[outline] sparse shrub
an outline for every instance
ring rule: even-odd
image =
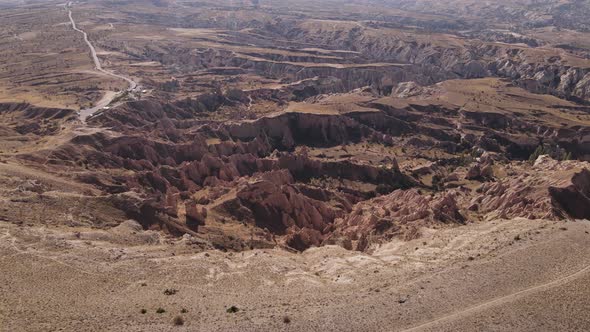
[[[540,144],[535,150],[529,157],[529,162],[534,163],[540,155],[548,155],[553,159],[561,161],[566,160],[572,160],[573,157],[571,152],[569,152],[562,148],[558,146],[554,146],[547,144]]]
[[[375,190],[379,195],[384,195],[388,194],[392,192],[394,188],[392,186],[385,184],[378,184]]]
[[[439,191],[444,189],[444,181],[441,175],[437,174],[435,174],[432,178],[432,189],[436,191]]]
[[[165,289],[164,292],[165,295],[173,295],[177,293],[178,291],[175,289]]]
[[[187,309],[183,308],[181,309],[181,313],[186,313],[189,311]]]
[[[231,101],[235,101],[244,102],[248,100],[245,94],[242,90],[234,88],[230,88],[232,89],[228,89],[225,93],[225,97]]]
[[[161,314],[161,313],[165,313],[166,312],[165,309],[164,309],[160,307],[156,310],[156,313]]]
[[[546,151],[543,145],[539,145],[535,150],[529,157],[529,161],[532,162],[533,162],[540,156],[546,154]]]
[[[237,313],[240,309],[237,307],[232,305],[232,306],[227,309],[226,312],[229,313]]]
[[[141,311],[141,314],[146,314],[147,312],[147,310],[145,309],[141,309],[140,313]]]
[[[163,83],[162,85],[161,83],[161,89],[166,92],[176,92],[178,91],[180,87],[180,83],[179,81],[174,79]]]
[[[182,316],[175,316],[173,320],[173,325],[177,326],[181,326],[184,325],[184,320]]]
[[[292,321],[291,320],[289,316],[285,316],[283,318],[283,322],[286,324],[288,324]]]
[[[471,154],[462,153],[460,157],[458,158],[457,162],[457,166],[461,166],[465,167],[471,165],[475,160],[474,154],[475,155],[478,153],[474,151],[473,150]]]

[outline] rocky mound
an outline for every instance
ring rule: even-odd
[[[360,250],[364,250],[374,243],[381,243],[394,237],[411,238],[418,237],[420,226],[437,227],[448,224],[461,224],[483,220],[512,219],[519,218],[557,220],[562,219],[585,219],[590,218],[589,202],[590,164],[571,161],[558,162],[543,154],[534,164],[522,163],[504,165],[512,175],[501,178],[488,179],[472,190],[466,186],[433,193],[415,189],[397,190],[390,194],[356,204],[350,214],[336,220],[333,226],[335,230],[331,237],[352,240],[351,247]]]
[[[37,136],[55,135],[62,129],[60,124],[76,120],[76,112],[70,109],[42,108],[33,106],[29,104],[19,103],[0,103],[0,130],[7,132],[12,131],[19,135],[26,135],[31,134]]]

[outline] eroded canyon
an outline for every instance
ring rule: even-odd
[[[28,255],[57,269],[60,284],[69,270],[127,288],[116,306],[136,307],[128,322],[104,320],[102,309],[87,325],[74,323],[87,311],[65,310],[73,319],[58,314],[38,315],[28,327],[12,296],[1,298],[2,323],[8,330],[147,330],[271,330],[295,328],[299,330],[495,330],[473,322],[475,316],[505,305],[525,314],[549,317],[543,304],[534,310],[517,301],[535,300],[535,294],[587,278],[585,266],[590,214],[590,38],[587,22],[590,5],[587,1],[363,1],[355,4],[338,1],[132,1],[56,2],[46,1],[0,3],[0,112],[0,180],[3,270]],[[219,314],[219,306],[230,306],[229,289],[216,300],[203,300],[182,324],[162,323],[163,315],[148,319],[139,312],[142,301],[163,301],[153,293],[144,298],[133,294],[136,283],[172,287],[175,280],[186,288],[208,285],[190,295],[204,298],[219,286],[241,288],[234,295],[244,303]],[[585,330],[588,320],[563,308],[554,320],[517,319],[501,312],[497,330],[538,330],[541,323],[553,330]],[[461,287],[436,278],[461,268],[465,261],[486,271],[509,269],[504,281],[488,276],[505,287],[494,293],[480,270]],[[425,290],[425,297],[454,299],[453,293],[437,294],[434,289],[458,287],[450,313],[427,305],[423,298],[414,303],[415,285],[432,278],[439,288]],[[569,245],[577,247],[559,269],[534,277],[537,266],[557,264],[561,257],[539,257],[535,251],[550,252]],[[588,287],[580,286],[575,296],[554,298],[557,303],[581,301],[576,310],[587,308]],[[295,298],[310,287],[318,290],[309,301],[322,308],[313,313]],[[355,314],[349,296],[367,289],[371,292]],[[283,305],[294,308],[289,315],[275,311],[281,287],[288,287]],[[17,265],[7,276],[18,279],[39,267]],[[400,314],[380,319],[388,311],[367,309],[382,304]],[[482,298],[470,297],[467,287],[482,288]],[[383,282],[391,300],[374,289]],[[44,304],[31,304],[33,313],[45,309]],[[183,306],[196,305],[182,294]],[[184,278],[189,265],[195,278]],[[104,288],[78,284],[102,293]],[[59,295],[59,305],[72,305]]]

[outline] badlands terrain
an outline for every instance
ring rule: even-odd
[[[310,1],[256,0],[100,0],[94,1],[0,0],[0,331],[589,331],[590,323],[590,2],[586,0],[417,0]]]

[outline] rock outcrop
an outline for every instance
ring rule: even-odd
[[[578,161],[559,161],[542,156],[533,163],[526,161],[538,151],[551,151],[555,157],[583,159],[590,155],[586,128],[567,116],[559,123],[554,109],[519,114],[499,108],[482,111],[473,106],[438,100],[453,88],[441,83],[424,89],[413,82],[397,86],[394,96],[382,98],[366,91],[309,99],[310,105],[338,105],[338,98],[358,99],[358,111],[328,112],[286,112],[249,121],[221,122],[197,119],[189,101],[165,105],[150,100],[126,104],[90,121],[92,125],[110,128],[77,135],[54,150],[19,155],[20,159],[58,169],[68,166],[72,177],[95,187],[111,197],[111,203],[145,228],[165,231],[174,235],[186,234],[214,247],[231,250],[282,245],[298,250],[329,244],[338,244],[348,249],[368,250],[395,237],[410,239],[418,237],[423,227],[450,227],[480,220],[517,218],[542,219],[586,218],[589,172],[585,163]],[[200,100],[199,107],[214,109],[229,101],[223,97],[207,96]],[[47,125],[69,121],[69,112],[46,111]],[[42,113],[25,108],[8,110],[23,118],[37,119]],[[575,105],[570,103],[559,106],[562,113]]]
[[[557,214],[577,219],[590,219],[590,170],[586,168],[574,175],[571,179],[571,183],[558,187],[549,187],[549,193],[551,196],[552,204],[555,209]]]

